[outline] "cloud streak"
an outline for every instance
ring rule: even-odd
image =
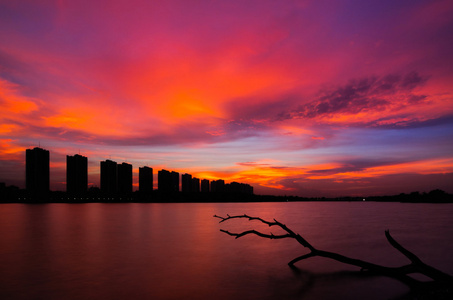
[[[98,182],[97,161],[111,156],[134,163],[134,169],[146,164],[171,169],[185,170],[212,178],[224,177],[254,184],[259,190],[276,193],[280,191],[303,194],[310,185],[321,194],[324,189],[330,194],[352,193],[353,181],[363,187],[362,192],[380,192],[383,188],[379,178],[425,176],[439,177],[439,169],[450,175],[453,104],[453,73],[450,67],[453,23],[449,17],[453,11],[453,5],[447,1],[388,2],[376,1],[357,3],[342,1],[199,1],[189,4],[185,1],[52,1],[44,3],[28,0],[17,2],[0,1],[0,42],[0,65],[0,170],[15,169],[12,173],[0,171],[0,181],[13,182],[23,186],[23,170],[9,166],[23,166],[23,150],[40,144],[54,152],[55,189],[64,189],[62,157],[80,150],[92,159],[91,182]],[[345,174],[368,174],[372,177],[350,179]],[[413,166],[398,173],[398,167],[407,163]],[[436,162],[436,168],[424,168],[430,162]]]
[[[328,91],[316,101],[303,106],[297,111],[289,113],[289,118],[317,118],[325,116],[329,117],[338,114],[358,114],[362,112],[385,111],[391,109],[395,109],[400,110],[409,105],[416,105],[426,99],[427,95],[416,95],[412,93],[412,90],[422,85],[427,80],[414,72],[403,76],[399,75],[389,75],[379,78],[374,77],[351,81],[346,85],[332,91]]]

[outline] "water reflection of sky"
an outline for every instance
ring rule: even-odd
[[[399,265],[407,263],[405,258],[388,244],[384,236],[384,229],[390,229],[394,238],[429,264],[446,272],[453,273],[453,263],[449,263],[453,244],[449,238],[452,234],[451,205],[426,205],[391,203],[309,202],[305,203],[179,204],[68,204],[26,205],[4,204],[0,206],[0,262],[3,266],[0,271],[0,294],[1,298],[27,299],[41,297],[48,299],[135,298],[174,299],[186,298],[207,299],[299,299],[349,299],[353,298],[384,299],[402,296],[408,289],[396,280],[379,277],[361,277],[355,268],[322,258],[314,258],[297,263],[300,272],[293,272],[286,263],[307,251],[293,240],[272,240],[249,236],[236,239],[219,231],[220,227],[235,232],[250,228],[278,234],[276,230],[258,222],[237,219],[221,223],[212,215],[240,214],[244,213],[269,219],[275,218],[302,235],[315,247],[386,265]]]

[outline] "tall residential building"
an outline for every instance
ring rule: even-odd
[[[66,160],[66,176],[67,192],[73,194],[82,194],[87,191],[88,179],[88,158],[81,155],[77,154],[73,156],[67,155]]]
[[[101,191],[105,193],[117,193],[118,189],[117,182],[117,163],[113,161],[109,160],[105,160],[107,161],[101,161],[100,163],[100,167],[101,171],[100,176]]]
[[[153,169],[149,167],[145,166],[139,168],[139,191],[144,193],[148,193],[153,191]]]
[[[216,181],[214,180],[212,180],[210,184],[210,191],[213,192],[217,192]]]
[[[205,179],[202,179],[201,182],[201,192],[206,193],[210,191],[209,186],[209,180]]]
[[[167,170],[163,169],[159,171],[158,172],[158,190],[161,192],[170,192],[172,189],[172,178],[171,173]]]
[[[179,192],[179,173],[174,171],[172,171],[171,174],[171,185],[172,183],[171,190],[174,192]]]
[[[158,171],[158,190],[162,192],[178,192],[179,190],[179,173],[174,171],[168,171],[164,169]]]
[[[224,180],[220,179],[219,180],[211,181],[211,192],[222,193],[226,192],[225,191],[225,184]]]
[[[187,193],[191,192],[192,184],[192,175],[186,173],[181,175],[181,188],[182,192]]]
[[[49,191],[49,151],[41,148],[36,147],[32,149],[26,149],[26,189],[32,192],[37,192],[41,193]]]
[[[123,163],[118,165],[117,167],[117,171],[118,193],[123,194],[128,194],[132,193],[133,179],[132,165],[124,162]]]
[[[195,177],[193,177],[191,183],[191,192],[196,193],[200,192],[200,179]]]

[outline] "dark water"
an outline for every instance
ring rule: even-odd
[[[213,214],[248,214],[281,221],[303,236],[316,247],[390,266],[405,264],[408,260],[388,244],[384,235],[384,229],[390,229],[394,238],[426,262],[453,275],[453,204],[349,203],[304,203],[189,204],[58,204],[36,205],[0,204],[0,299],[397,299],[410,291],[401,282],[383,277],[365,277],[358,275],[356,268],[321,258],[314,258],[297,263],[302,272],[296,274],[287,266],[287,262],[304,253],[304,248],[291,239],[271,240],[250,236],[236,239],[219,232],[220,227],[234,232],[253,228],[268,232],[270,227],[254,222],[235,220],[220,224]]]

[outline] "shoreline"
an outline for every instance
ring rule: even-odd
[[[428,193],[422,193],[414,192],[410,194],[404,194],[385,196],[353,197],[334,197],[330,198],[324,197],[275,196],[271,195],[262,195],[235,193],[185,193],[181,192],[163,193],[157,190],[150,193],[133,192],[132,194],[122,195],[88,192],[86,194],[78,195],[69,194],[65,192],[55,191],[51,191],[47,193],[34,194],[24,190],[16,190],[12,191],[0,193],[0,204],[5,203],[39,204],[54,203],[69,203],[73,204],[82,203],[248,203],[271,202],[388,202],[411,203],[453,203],[453,195],[444,192],[440,190],[435,190]]]

